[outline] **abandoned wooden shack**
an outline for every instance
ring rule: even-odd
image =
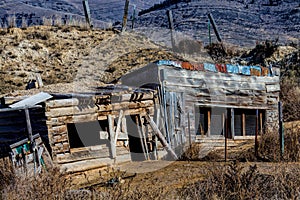
[[[203,64],[164,60],[161,60],[150,64],[142,68],[131,72],[121,78],[120,83],[124,85],[157,90],[160,105],[155,107],[159,110],[160,118],[159,127],[165,134],[169,143],[174,149],[179,145],[197,140],[203,142],[210,140],[222,139],[225,137],[233,140],[240,139],[253,139],[256,133],[261,134],[267,131],[273,131],[275,134],[278,129],[278,106],[280,88],[279,79],[280,71],[276,68],[270,68],[258,66],[246,66],[218,64],[201,63]]]
[[[205,63],[201,64],[173,61],[161,60],[129,73],[120,79],[120,84],[97,88],[93,92],[77,93],[52,93],[45,98],[28,107],[28,97],[5,97],[1,99],[0,118],[0,144],[2,156],[7,156],[11,146],[17,142],[29,138],[28,134],[39,134],[52,159],[52,162],[66,172],[77,173],[93,170],[115,163],[141,160],[158,159],[166,155],[165,149],[176,159],[187,145],[195,141],[222,140],[226,138],[234,140],[241,139],[253,139],[254,135],[261,134],[267,131],[276,131],[278,127],[278,117],[277,104],[279,100],[279,69],[256,66],[241,66]],[[32,124],[31,129],[28,128],[28,120]],[[39,99],[39,94],[30,98]],[[26,116],[26,108],[30,112]]]
[[[120,86],[109,86],[101,88],[97,88],[95,93],[79,93],[65,94],[59,93],[51,94],[51,98],[45,100],[28,108],[32,128],[31,132],[35,134],[39,133],[50,153],[54,164],[58,165],[62,169],[67,172],[81,172],[106,166],[110,164],[134,160],[138,160],[157,159],[158,153],[156,147],[158,146],[153,131],[150,127],[145,115],[147,115],[151,121],[154,114],[154,109],[157,99],[156,91],[149,89],[137,89]],[[27,119],[23,107],[15,106],[11,108],[12,103],[19,101],[18,105],[23,103],[19,100],[26,98],[22,97],[13,98],[9,97],[3,97],[0,112],[0,126],[1,148],[2,156],[8,155],[10,145],[24,139],[29,138],[28,123],[26,126]],[[38,93],[35,97],[39,97]]]

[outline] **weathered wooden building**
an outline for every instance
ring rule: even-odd
[[[279,69],[256,66],[244,66],[206,63],[202,64],[196,64],[185,62],[172,61],[162,60],[148,65],[123,76],[120,82],[124,85],[146,88],[151,88],[158,91],[160,105],[159,106],[161,122],[160,127],[173,147],[190,140],[197,138],[204,142],[207,139],[222,139],[226,134],[228,138],[235,139],[240,139],[253,138],[256,132],[261,133],[268,131],[272,131],[276,132],[278,128],[278,106],[280,88],[279,79]]]
[[[52,97],[35,105],[27,106],[29,113],[29,119],[32,126],[31,131],[29,131],[25,111],[26,105],[20,107],[16,106],[10,108],[11,104],[22,99],[28,100],[24,97],[13,98],[7,97],[2,99],[2,109],[0,109],[0,139],[2,156],[7,156],[9,148],[12,144],[24,139],[29,138],[29,132],[33,134],[39,133],[50,153],[54,164],[58,165],[67,172],[80,172],[95,169],[115,163],[135,160],[156,159],[158,155],[156,150],[157,142],[145,118],[146,116],[153,116],[155,103],[157,99],[156,91],[148,89],[135,89],[127,87],[117,86],[110,86],[108,87],[100,88],[94,93],[81,93],[65,94],[59,93],[51,94]],[[20,101],[20,105],[25,104]]]
[[[279,81],[279,70],[254,66],[243,66],[204,64],[193,64],[185,62],[159,61],[129,73],[120,79],[121,84],[98,88],[92,92],[65,94],[67,93],[54,93],[49,97],[33,105],[28,106],[28,102],[19,101],[27,97],[2,97],[0,113],[0,146],[4,156],[9,150],[10,145],[23,139],[28,138],[29,132],[40,135],[51,156],[53,163],[59,166],[67,172],[79,172],[93,170],[109,164],[134,160],[144,160],[161,158],[165,152],[163,147],[176,158],[172,149],[179,155],[186,145],[200,138],[202,142],[206,139],[222,139],[226,137],[233,140],[251,138],[257,133],[261,134],[266,131],[275,131],[278,126],[278,115],[277,106],[280,88]],[[26,119],[25,106],[29,111],[29,120],[32,126],[28,129],[28,115]],[[24,107],[10,106],[14,103],[19,102]]]

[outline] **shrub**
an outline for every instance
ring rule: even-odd
[[[35,176],[18,176],[14,178],[14,181],[10,181],[6,186],[3,191],[3,195],[4,199],[60,199],[64,199],[66,191],[69,189],[69,183],[65,178],[60,172],[58,168],[52,168],[47,171],[42,172],[42,173]]]
[[[281,159],[280,148],[280,144],[279,137],[278,133],[267,133],[262,135],[259,141],[259,159],[266,161],[273,162],[277,162],[281,160],[291,162],[296,162],[300,161],[300,128],[292,126],[293,127],[286,128],[284,131],[284,145],[285,143],[283,159],[282,157]]]
[[[230,200],[255,199],[296,199],[300,197],[299,188],[300,190],[300,179],[299,181],[300,170],[297,168],[290,171],[285,170],[286,166],[284,166],[270,174],[259,173],[256,165],[249,166],[249,168],[242,167],[238,162],[233,162],[228,165],[222,166],[218,165],[208,170],[207,178],[192,184],[187,184],[179,190],[179,196],[183,199],[226,199]]]

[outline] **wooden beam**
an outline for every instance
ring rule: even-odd
[[[147,160],[147,156],[144,142],[143,137],[142,131],[141,128],[142,125],[141,122],[139,115],[137,115],[135,116],[136,124],[140,140],[141,145],[142,147],[143,153],[145,160]]]
[[[116,144],[114,138],[115,135],[114,130],[114,120],[112,116],[110,115],[107,116],[109,129],[110,141],[110,147],[112,159],[113,157],[115,160],[116,156]]]
[[[121,124],[123,116],[123,110],[120,110],[119,116],[118,119],[117,126],[114,139],[115,146],[117,144],[118,136],[120,133],[121,128]]]
[[[77,106],[79,104],[79,100],[76,98],[72,98],[70,99],[63,99],[51,100],[46,102],[46,108],[48,109],[53,108],[66,107],[73,106]]]
[[[150,126],[159,139],[163,146],[172,157],[176,160],[178,160],[178,158],[176,154],[167,142],[163,135],[158,128],[152,118],[148,115],[146,115],[146,120],[149,122]]]
[[[143,124],[141,115],[139,115],[139,120],[141,123],[141,128],[143,139],[145,150],[147,160],[150,160],[148,147],[147,143],[147,139],[148,135],[146,135],[146,132],[144,124]]]

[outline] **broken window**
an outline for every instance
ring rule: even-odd
[[[107,120],[103,120],[99,121],[95,121],[78,123],[69,123],[67,126],[68,130],[68,134],[70,146],[70,148],[78,148],[106,144],[108,141],[108,134],[107,130],[108,124]]]

